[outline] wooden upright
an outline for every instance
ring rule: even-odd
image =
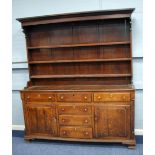
[[[95,142],[117,142],[127,144],[129,148],[135,148],[134,123],[134,105],[135,95],[134,88],[132,84],[132,46],[131,23],[131,14],[135,9],[127,9],[123,10],[114,10],[76,13],[26,18],[17,19],[22,25],[26,38],[29,75],[30,80],[25,88],[21,92],[25,123],[25,139],[29,140],[34,139],[40,139],[63,140],[72,141]]]

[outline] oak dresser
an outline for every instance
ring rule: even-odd
[[[130,148],[135,148],[134,123],[134,109],[135,91],[132,82],[132,43],[131,14],[135,9],[126,9],[122,10],[113,10],[73,13],[34,17],[16,19],[22,23],[23,32],[25,33],[29,73],[29,80],[26,87],[21,92],[25,124],[25,140],[41,139],[62,140],[71,141],[94,142],[110,142],[126,144]]]

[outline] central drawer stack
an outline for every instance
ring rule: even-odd
[[[91,102],[92,100],[91,93],[77,93],[72,92],[74,93],[58,93],[57,96],[58,107],[58,111],[59,129],[60,137],[69,138],[84,138],[84,139],[93,137],[93,115]]]

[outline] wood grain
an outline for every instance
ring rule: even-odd
[[[134,106],[135,94],[132,82],[133,71],[132,70],[132,61],[131,14],[135,9],[125,9],[119,10],[100,11],[66,14],[18,19],[21,23],[26,37],[26,45],[30,80],[28,81],[27,86],[21,91],[21,95],[23,106],[24,117],[26,130],[25,135],[25,139],[50,139],[72,141],[95,142],[120,142],[123,144],[127,144],[129,148],[135,148],[134,123]]]

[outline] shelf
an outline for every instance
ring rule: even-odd
[[[131,58],[115,58],[113,59],[92,59],[78,60],[57,60],[43,61],[30,61],[29,64],[43,64],[58,63],[67,63],[82,62],[104,62],[119,61],[131,61]]]
[[[42,46],[28,47],[28,49],[44,49],[59,48],[65,48],[78,47],[82,47],[97,46],[102,46],[115,45],[119,45],[130,44],[130,41],[123,41],[121,42],[112,42],[98,43],[92,43],[82,44],[78,44],[64,45],[58,45],[46,46]]]
[[[94,77],[92,78],[99,77],[129,77],[132,75],[130,74],[75,74],[71,75],[35,75],[30,77],[34,79],[50,78],[86,78],[89,77],[87,78],[91,77],[89,78]]]
[[[133,90],[134,88],[132,84],[127,84],[129,85],[55,85],[49,86],[51,85],[47,86],[32,86],[25,89],[25,91],[37,91],[35,90],[50,91],[48,90],[53,91],[80,91],[78,90],[83,91],[95,91],[93,92],[100,91],[105,91],[118,90],[116,91],[121,90]]]

